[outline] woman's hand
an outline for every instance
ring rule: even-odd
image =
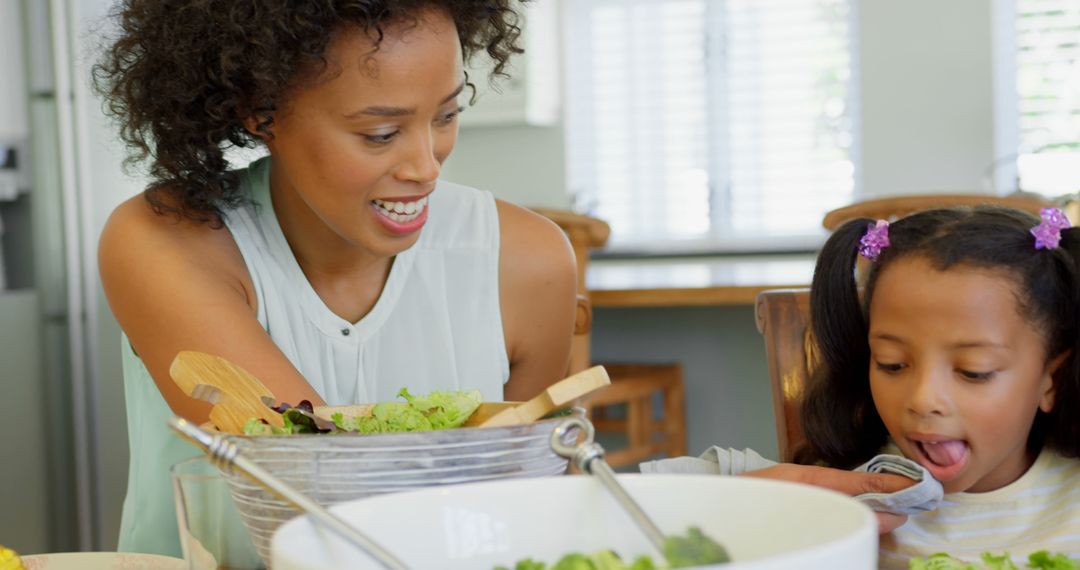
[[[829,489],[852,496],[868,493],[892,493],[914,485],[917,481],[898,475],[860,472],[824,467],[783,463],[772,467],[743,473],[748,476],[808,484]],[[905,523],[908,516],[881,512],[876,512],[880,534],[888,533]]]

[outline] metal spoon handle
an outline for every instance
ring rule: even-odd
[[[595,427],[585,418],[571,417],[558,424],[551,436],[551,447],[559,455],[570,459],[579,469],[596,477],[611,494],[660,553],[664,552],[665,537],[657,526],[617,480],[614,472],[604,458],[604,449],[594,441]],[[570,446],[563,443],[564,436],[572,427],[584,431],[585,437],[581,443],[575,446]]]
[[[239,453],[235,445],[218,435],[213,435],[182,418],[173,417],[168,420],[169,427],[185,438],[199,446],[208,454],[215,465],[228,471],[237,468],[254,481],[291,502],[310,515],[315,521],[331,530],[372,557],[384,567],[393,570],[408,570],[407,566],[387,550],[334,514],[322,507],[305,495]]]

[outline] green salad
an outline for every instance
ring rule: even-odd
[[[1018,566],[1007,552],[1000,555],[995,555],[988,552],[981,554],[981,563],[971,563],[958,560],[945,553],[938,553],[926,558],[914,558],[909,561],[909,570],[1021,570],[1022,568],[1048,570],[1080,570],[1080,562],[1060,553],[1052,554],[1044,550],[1030,554],[1025,567]]]
[[[552,565],[530,559],[519,560],[512,569],[501,565],[494,570],[664,570],[730,562],[730,557],[722,546],[707,536],[698,527],[690,527],[685,536],[674,535],[666,537],[663,552],[666,564],[654,562],[649,556],[639,556],[628,562],[624,562],[618,554],[610,550],[604,550],[590,554],[574,553],[565,555]]]
[[[357,433],[368,434],[429,431],[454,428],[462,426],[482,403],[482,395],[478,390],[462,391],[434,391],[424,396],[414,396],[404,387],[397,393],[405,402],[386,402],[375,404],[370,416],[345,417],[342,413],[333,414],[330,421],[315,416],[312,404],[306,400],[294,407],[284,404],[274,409],[283,415],[284,427],[276,427],[256,418],[249,419],[244,426],[244,435],[281,435],[311,433]]]

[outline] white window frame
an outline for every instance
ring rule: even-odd
[[[994,154],[996,158],[989,168],[988,176],[992,179],[993,189],[996,194],[1002,195],[1021,191],[1038,193],[1038,189],[1022,188],[1018,162],[1023,154],[1019,148],[1021,142],[1018,79],[1017,36],[1017,0],[993,0],[992,11],[993,64],[994,68],[993,83]],[[1047,193],[1047,197],[1056,198],[1061,196]],[[1071,191],[1080,193],[1080,186]]]
[[[828,235],[824,227],[812,232],[786,235],[732,235],[727,207],[731,197],[728,136],[714,136],[709,142],[708,166],[710,178],[711,223],[712,237],[691,240],[666,240],[653,243],[611,244],[599,255],[626,256],[668,256],[712,254],[813,252],[820,249]],[[859,87],[858,1],[849,0],[847,25],[850,74],[848,89],[848,106],[852,122],[849,158],[854,170],[853,177],[852,201],[858,201],[863,195],[861,149],[861,95]],[[585,28],[588,24],[587,19],[574,17],[573,10],[568,4],[578,0],[568,0],[563,10],[565,85],[575,85],[581,96],[591,98],[591,84],[584,75],[588,70],[573,59],[575,51],[572,38],[588,37]],[[706,84],[707,99],[714,103],[707,108],[709,133],[724,133],[728,127],[726,93],[723,81],[726,57],[710,57],[707,61],[708,80]],[[721,0],[706,0],[706,19],[710,32],[707,37],[707,49],[714,53],[722,53],[725,48],[725,1]],[[584,119],[576,115],[577,107],[569,103],[569,94],[565,95],[565,138],[567,157],[573,156],[577,142],[592,143],[593,132],[571,136],[569,126]],[[576,199],[573,168],[567,159],[567,187],[572,202]],[[573,204],[580,211],[588,211],[589,204]],[[618,0],[623,2],[660,0]],[[578,166],[586,172],[590,165]],[[590,179],[589,172],[581,178]]]

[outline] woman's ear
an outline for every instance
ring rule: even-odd
[[[1043,381],[1040,387],[1041,393],[1039,404],[1039,409],[1046,413],[1050,413],[1054,407],[1055,395],[1055,391],[1053,377],[1068,358],[1072,357],[1072,349],[1065,351],[1051,359],[1048,363],[1044,373]]]
[[[267,143],[273,138],[270,128],[274,122],[274,110],[264,108],[260,111],[256,106],[237,106],[236,110],[236,116],[241,118],[241,122],[244,128],[250,135]]]
[[[257,116],[252,114],[247,114],[242,121],[242,123],[246,131],[253,136],[266,142],[267,138],[267,134],[258,130],[260,122]]]

